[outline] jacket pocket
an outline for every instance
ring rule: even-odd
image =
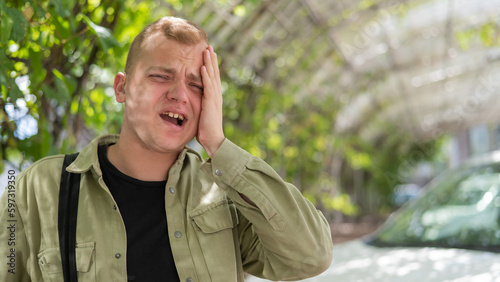
[[[238,223],[237,211],[235,206],[225,199],[197,209],[190,214],[192,220],[192,224],[201,250],[201,253],[206,265],[212,281],[237,281],[237,273],[238,273],[236,261],[235,239],[233,234],[234,228]]]
[[[75,251],[76,265],[79,281],[96,281],[95,268],[95,242],[89,242],[77,244]],[[38,254],[38,262],[44,281],[63,281],[63,273],[60,253],[60,249],[58,248],[48,248]]]
[[[219,201],[195,210],[191,213],[191,217],[195,223],[195,226],[203,232],[207,234],[215,233],[221,231],[225,229],[232,228],[236,226],[238,222],[237,216],[237,212],[234,204],[229,204],[227,200],[224,199]]]

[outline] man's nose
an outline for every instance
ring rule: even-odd
[[[176,101],[182,103],[187,103],[187,88],[182,82],[178,82],[173,85],[172,86],[167,93],[167,97],[169,100]]]

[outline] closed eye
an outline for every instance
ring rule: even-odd
[[[148,77],[156,80],[169,80],[170,78],[169,76],[157,74],[150,74],[152,75],[148,75]]]
[[[191,84],[190,86],[194,88],[197,92],[203,93],[203,88],[204,90],[203,86],[202,86],[195,84]]]

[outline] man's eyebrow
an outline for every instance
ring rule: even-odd
[[[156,71],[160,71],[165,73],[174,74],[175,72],[175,70],[173,69],[161,66],[151,66],[146,69],[146,72]]]
[[[202,82],[202,80],[200,76],[196,74],[192,73],[191,73],[187,75],[187,78],[194,81],[198,82]]]
[[[170,74],[175,74],[176,72],[174,69],[161,66],[151,66],[146,69],[146,72],[157,71]],[[202,82],[202,80],[201,76],[193,73],[191,73],[187,75],[188,80],[189,79],[198,82]]]

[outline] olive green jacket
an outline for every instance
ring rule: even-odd
[[[199,154],[188,148],[184,149],[170,170],[166,186],[165,205],[170,243],[177,270],[181,281],[218,281],[222,282],[243,281],[245,272],[272,280],[295,280],[319,274],[331,265],[332,245],[329,224],[321,213],[292,185],[283,181],[274,170],[263,161],[251,155],[226,139],[213,158],[204,161]],[[63,154],[42,159],[20,173],[15,180],[15,186],[8,186],[0,201],[0,281],[63,281],[58,238],[58,198]],[[81,174],[81,183],[77,224],[76,247],[76,256],[79,281],[127,282],[126,258],[127,244],[125,227],[118,208],[103,179],[98,159],[97,149],[99,144],[115,143],[119,136],[104,136],[96,139],[83,149],[77,159],[67,167],[68,171]],[[240,197],[240,193],[246,195],[258,208],[249,204]]]

